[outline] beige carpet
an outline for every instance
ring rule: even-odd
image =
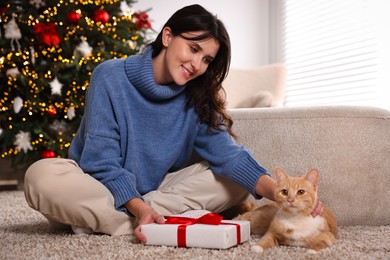
[[[137,243],[133,238],[128,236],[112,237],[104,235],[75,235],[65,232],[54,231],[48,223],[40,214],[28,207],[21,191],[2,191],[0,195],[0,259],[240,259],[354,259],[390,259],[390,226],[372,227],[361,226],[349,227],[341,227],[338,243],[332,247],[325,249],[314,255],[307,254],[305,249],[293,247],[277,247],[269,250],[260,255],[251,252],[250,248],[258,238],[253,236],[250,241],[227,250],[214,250],[195,248],[190,249],[170,247],[146,246]]]

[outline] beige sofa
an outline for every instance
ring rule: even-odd
[[[337,107],[285,108],[268,108],[234,109],[230,111],[234,120],[234,130],[239,137],[238,142],[250,148],[259,162],[271,172],[277,166],[281,166],[293,175],[301,175],[311,168],[318,168],[321,176],[319,190],[320,199],[333,210],[340,225],[390,225],[390,111],[375,108],[357,107]]]
[[[234,73],[234,80],[228,78],[227,99],[231,106],[230,112],[234,120],[233,128],[239,138],[238,142],[250,148],[258,161],[272,173],[273,169],[277,166],[281,166],[293,175],[301,175],[311,168],[318,168],[320,173],[319,195],[322,201],[333,210],[340,225],[390,225],[390,111],[376,108],[342,106],[290,108],[285,107],[259,108],[248,108],[251,103],[246,103],[247,108],[236,108],[250,97],[247,93],[248,82],[253,79],[249,88],[255,88],[257,83],[257,92],[264,89],[272,93],[272,88],[279,87],[274,93],[284,90],[284,86],[274,82],[285,82],[282,78],[271,78],[276,75],[284,77],[285,70],[280,65],[272,67],[280,72],[271,75],[261,74],[251,76],[248,69],[243,79],[235,76],[241,73]],[[276,106],[282,104],[283,94],[272,94],[274,102],[267,106]],[[262,75],[267,78],[270,85],[263,85],[264,81],[258,78]],[[266,203],[265,198],[258,203]],[[260,71],[253,70],[252,74]]]

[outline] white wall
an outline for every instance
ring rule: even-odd
[[[269,2],[270,0],[201,0],[197,1],[183,0],[179,1],[175,0],[140,0],[133,5],[134,11],[142,11],[151,8],[153,9],[147,13],[152,21],[152,25],[155,30],[159,32],[166,21],[175,11],[185,6],[196,3],[201,5],[212,13],[217,15],[224,23],[230,35],[232,47],[232,59],[231,68],[245,68],[258,66],[268,64],[274,62],[272,59],[272,54],[269,49],[269,36],[270,32],[269,27]]]

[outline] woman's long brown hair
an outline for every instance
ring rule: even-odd
[[[199,5],[189,5],[177,11],[171,16],[163,27],[169,27],[173,35],[182,37],[188,40],[192,40],[196,41],[211,38],[216,38],[220,45],[219,50],[215,58],[209,65],[205,73],[193,80],[187,83],[186,90],[189,98],[190,104],[194,105],[199,115],[201,121],[209,125],[209,130],[215,133],[224,129],[228,131],[231,136],[236,137],[232,131],[233,120],[227,113],[225,105],[225,93],[222,87],[222,83],[229,71],[231,56],[230,38],[224,25],[218,18]],[[163,48],[162,39],[162,30],[154,42],[151,44],[153,48],[153,57],[157,56]],[[199,31],[205,32],[203,34],[195,37],[184,37],[182,34],[186,32],[194,32]]]

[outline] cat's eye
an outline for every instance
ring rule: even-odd
[[[302,195],[305,194],[305,190],[298,190],[297,193],[298,195]]]
[[[288,194],[288,190],[286,189],[282,189],[281,191],[282,195],[287,196]]]

